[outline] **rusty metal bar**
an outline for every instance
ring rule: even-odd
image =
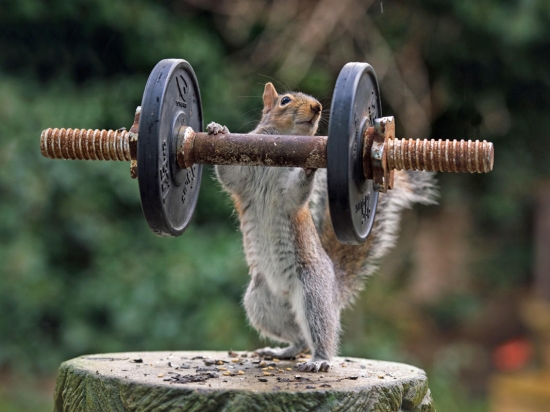
[[[194,163],[222,165],[267,166],[317,168],[326,168],[326,158],[327,136],[270,135],[236,134],[237,133],[210,135],[206,133],[188,133],[183,144],[183,156],[178,156],[178,162],[181,167],[187,168]]]
[[[49,128],[42,131],[40,141],[41,154],[45,157],[53,159],[78,160],[99,160],[122,161],[131,161],[133,165],[137,157],[137,142],[141,107],[137,107],[133,124],[129,132],[122,128],[118,130],[68,129]]]
[[[44,157],[55,159],[97,160],[131,161],[130,144],[130,132],[123,130],[115,131],[111,130],[59,129],[50,129],[43,130],[41,137],[41,152]]]
[[[242,134],[224,134],[210,135],[206,133],[195,133],[190,127],[183,127],[179,134],[178,165],[183,168],[191,167],[194,163],[224,165],[299,167],[316,169],[326,167],[327,136],[262,135]],[[494,148],[492,143],[484,141],[417,140],[392,138],[387,140],[386,157],[383,161],[389,170],[420,170],[446,172],[455,172],[486,173],[492,170],[494,161]],[[139,110],[130,132],[123,130],[45,129],[41,135],[41,152],[47,158],[67,159],[112,160],[126,161],[135,160],[137,148],[137,126],[139,122]],[[366,178],[372,178],[372,171],[365,170]],[[366,134],[365,144],[369,145],[370,134]]]
[[[494,147],[492,143],[487,141],[427,140],[399,139],[388,139],[387,162],[390,169],[403,170],[420,170],[440,172],[483,173],[489,172],[493,169],[494,159]]]

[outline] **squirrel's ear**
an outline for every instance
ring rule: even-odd
[[[264,113],[265,113],[269,112],[274,106],[278,95],[275,88],[271,82],[269,82],[265,85],[264,94],[263,92]]]

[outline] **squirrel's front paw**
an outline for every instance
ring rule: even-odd
[[[331,366],[329,362],[325,360],[320,360],[318,361],[308,361],[299,363],[295,365],[296,369],[297,369],[302,372],[326,372],[330,369],[330,365]]]
[[[220,133],[224,134],[229,133],[229,131],[226,126],[222,125],[219,124],[215,122],[212,122],[207,125],[206,129],[208,133],[208,134],[213,135],[220,134]]]

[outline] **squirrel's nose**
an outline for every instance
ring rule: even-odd
[[[313,111],[315,115],[319,114],[321,111],[321,106],[320,104],[316,104],[314,105],[310,105],[311,110]]]

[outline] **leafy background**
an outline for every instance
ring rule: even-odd
[[[530,337],[520,313],[521,302],[531,296],[534,267],[534,208],[537,190],[548,182],[550,146],[546,137],[550,122],[550,3],[543,0],[362,1],[166,0],[73,0],[3,0],[0,11],[0,410],[51,410],[56,369],[61,361],[87,353],[133,350],[252,349],[263,344],[247,324],[240,302],[248,278],[232,208],[206,168],[197,211],[191,228],[179,239],[161,239],[151,234],[142,216],[136,182],[129,178],[128,164],[50,161],[39,154],[39,131],[48,127],[113,128],[130,126],[150,70],[163,58],[188,59],[198,76],[206,121],[216,120],[234,131],[249,132],[260,117],[262,84],[273,80],[279,89],[298,89],[319,97],[327,111],[338,72],[347,61],[371,62],[380,82],[385,114],[397,116],[398,135],[414,138],[463,138],[492,140],[496,148],[495,170],[487,175],[440,175],[441,205],[405,213],[401,240],[352,310],[345,313],[342,354],[408,362],[426,369],[439,411],[488,410],[490,377],[499,370],[493,359],[495,348],[511,339]]]

